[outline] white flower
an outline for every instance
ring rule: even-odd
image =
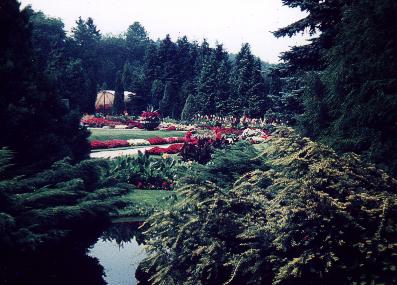
[[[130,146],[137,146],[150,145],[149,141],[148,141],[144,139],[129,139],[131,140],[127,140],[127,141]]]

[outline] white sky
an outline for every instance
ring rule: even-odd
[[[168,32],[174,41],[179,37],[185,35],[191,40],[197,40],[201,42],[204,37],[213,46],[216,41],[223,44],[226,50],[233,53],[237,53],[241,47],[242,43],[248,42],[251,46],[253,53],[265,61],[272,63],[277,63],[280,52],[288,50],[290,46],[306,43],[303,35],[296,36],[291,39],[287,38],[276,39],[270,32],[287,25],[305,16],[299,9],[293,9],[282,6],[281,0],[111,0],[20,0],[23,6],[31,4],[34,10],[40,10],[49,16],[61,18],[65,24],[65,28],[68,32],[80,15],[84,19],[91,16],[102,34],[112,33],[117,34],[125,31],[134,21],[138,21],[145,27],[151,39],[164,38]]]

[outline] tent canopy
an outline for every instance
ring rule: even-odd
[[[107,111],[113,107],[115,95],[115,91],[113,90],[102,90],[97,93],[95,108],[98,111]],[[137,94],[129,91],[124,91],[124,102],[127,103],[130,101],[131,97],[136,95]]]

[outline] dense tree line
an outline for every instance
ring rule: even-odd
[[[283,3],[291,7],[298,7],[307,12],[307,17],[275,32],[276,37],[290,36],[303,31],[308,31],[314,36],[308,45],[293,48],[281,56],[284,62],[276,71],[278,78],[282,78],[283,83],[275,96],[271,96],[275,105],[280,105],[281,114],[294,122],[303,134],[331,145],[337,150],[343,152],[351,151],[362,154],[370,160],[382,165],[395,174],[397,173],[397,68],[396,63],[397,41],[395,36],[397,25],[393,18],[397,11],[397,2],[390,0],[380,0],[372,1],[364,0],[308,1],[284,0]]]
[[[43,72],[47,74],[55,88],[69,100],[72,107],[84,113],[93,113],[96,93],[101,89],[119,90],[122,95],[121,89],[136,93],[128,108],[131,113],[138,114],[149,105],[161,111],[162,115],[180,119],[183,111],[184,119],[190,119],[193,114],[229,114],[240,115],[245,112],[249,116],[261,117],[269,107],[268,93],[270,84],[267,72],[262,69],[263,63],[251,53],[249,45],[245,44],[237,55],[230,55],[219,43],[212,49],[205,39],[202,43],[190,42],[186,37],[182,37],[173,42],[169,35],[156,41],[151,40],[143,26],[137,22],[133,23],[124,34],[116,35],[102,35],[91,18],[84,20],[79,17],[70,35],[66,35],[63,24],[61,20],[48,17],[40,12],[35,12],[28,8],[33,29],[33,46],[37,55],[37,61]],[[123,106],[116,104],[115,113],[123,113]]]

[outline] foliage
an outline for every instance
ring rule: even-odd
[[[126,107],[124,101],[124,90],[123,85],[121,79],[121,72],[119,71],[116,76],[115,87],[114,101],[113,108],[113,113],[116,114],[122,114],[126,109]]]
[[[128,192],[128,189],[116,183],[112,188],[102,188],[102,182],[106,167],[106,162],[102,161],[90,160],[83,161],[75,165],[70,164],[69,160],[65,159],[54,164],[51,168],[29,177],[6,177],[1,173],[0,187],[1,191],[0,204],[0,248],[5,255],[14,252],[29,251],[37,249],[45,245],[58,243],[67,239],[74,232],[82,231],[85,225],[92,223],[100,223],[106,221],[108,214],[124,204],[118,197]],[[4,170],[11,158],[9,151],[0,149],[0,160],[2,165],[0,169]]]
[[[61,95],[53,88],[47,73],[34,61],[43,55],[34,53],[38,51],[31,45],[32,33],[29,21],[30,9],[19,10],[19,4],[14,0],[2,1],[0,13],[0,35],[4,42],[0,49],[0,87],[3,92],[0,102],[0,132],[4,135],[0,136],[0,147],[6,147],[15,152],[14,161],[16,171],[34,171],[46,168],[54,162],[66,156],[70,156],[77,161],[87,157],[89,149],[87,140],[88,132],[79,126],[79,116],[76,112],[68,110],[65,105],[60,99]],[[57,32],[47,34],[57,39],[59,30]],[[59,22],[55,24],[59,27]]]
[[[184,143],[180,151],[181,158],[185,161],[195,161],[201,164],[206,164],[211,160],[211,156],[215,149],[225,147],[229,142],[224,138],[219,138],[214,140],[214,139],[206,137],[200,137],[196,139],[196,140]]]
[[[314,2],[287,0],[283,4],[293,7],[298,7],[307,12],[307,17],[276,32],[276,36],[289,36],[307,29],[316,36],[309,45],[293,48],[282,56],[285,62],[279,70],[292,84],[285,91],[285,85],[282,91],[296,99],[301,106],[295,113],[295,118],[298,117],[298,126],[303,134],[327,144],[340,152],[354,151],[389,171],[392,175],[396,175],[397,168],[395,150],[397,133],[396,116],[396,76],[395,56],[397,49],[397,42],[394,37],[397,27],[393,16],[397,10],[396,1],[386,0],[371,1],[365,0],[349,1],[345,0]]]
[[[395,266],[397,245],[396,241],[397,181],[372,165],[366,164],[355,154],[338,155],[328,147],[298,136],[289,129],[278,129],[261,155],[269,168],[262,170],[255,170],[241,176],[228,191],[211,182],[186,185],[177,190],[182,200],[163,212],[155,213],[146,223],[149,255],[141,265],[141,273],[148,278],[152,284],[184,284],[387,284],[394,284],[397,279]]]
[[[241,141],[221,149],[216,149],[212,155],[209,163],[205,164],[194,163],[185,168],[181,167],[179,171],[181,172],[178,182],[184,185],[191,184],[196,184],[198,185],[210,182],[215,184],[224,189],[230,188],[237,179],[242,175],[246,173],[257,169],[264,170],[265,166],[263,160],[258,157],[258,153],[250,143],[246,141]]]
[[[168,190],[173,188],[173,183],[175,172],[174,165],[175,167],[175,160],[171,157],[166,157],[159,159],[151,158],[147,152],[146,153],[138,152],[138,157],[126,156],[119,157],[110,162],[110,179],[114,179],[117,181],[129,183],[139,188],[146,189],[154,188],[155,189],[163,189]]]

